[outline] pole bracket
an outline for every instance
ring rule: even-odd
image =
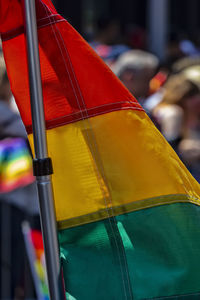
[[[33,172],[34,176],[45,176],[53,174],[53,169],[52,162],[51,158],[47,157],[49,158],[39,159],[33,159]]]

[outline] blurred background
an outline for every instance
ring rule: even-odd
[[[199,16],[200,8],[200,0],[78,0],[74,1],[52,0],[58,11],[63,16],[77,29],[141,104],[151,119],[180,157],[197,181],[200,182],[200,20]],[[0,185],[0,299],[48,299],[48,293],[46,284],[44,256],[40,228],[37,193],[31,167],[31,154],[24,128],[14,102],[11,92],[2,53],[1,51],[0,59]]]
[[[164,59],[167,54],[167,45],[171,42],[176,42],[181,39],[191,38],[190,39],[199,45],[199,31],[200,21],[199,16],[200,2],[197,0],[142,0],[104,0],[100,1],[94,0],[78,0],[74,2],[58,0],[54,0],[54,3],[60,13],[82,34],[87,38],[91,38],[95,36],[99,29],[99,19],[108,19],[116,22],[119,27],[119,36],[114,38],[113,43],[118,43],[117,38],[129,45],[135,47],[142,47],[154,52],[161,58]]]

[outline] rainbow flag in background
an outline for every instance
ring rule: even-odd
[[[44,253],[44,249],[43,245],[42,234],[40,231],[36,230],[32,230],[27,222],[22,223],[22,227],[25,243],[28,257],[35,287],[37,298],[39,300],[49,300],[49,295],[46,276],[46,269]]]
[[[35,180],[33,176],[32,164],[32,160],[27,144],[25,140],[21,138],[8,138],[0,141],[0,193],[6,193],[18,188],[25,186],[32,183]]]
[[[96,300],[165,299],[200,299],[200,187],[158,131],[135,99],[69,23],[58,14],[49,0],[36,0],[38,32],[46,123],[49,154],[53,161],[54,169],[53,181],[61,258],[66,288],[66,299],[85,300]],[[32,145],[32,134],[27,61],[21,0],[0,0],[0,29],[3,42],[3,48],[12,89]]]

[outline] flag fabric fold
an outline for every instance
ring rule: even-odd
[[[45,114],[49,154],[53,161],[54,169],[53,181],[60,248],[65,281],[67,298],[80,299],[158,299],[180,297],[195,299],[200,295],[199,279],[200,273],[200,238],[200,187],[158,131],[135,99],[69,23],[59,15],[49,0],[36,0],[38,32]],[[13,0],[6,1],[0,0],[0,29],[9,78],[14,95],[32,144],[32,126],[29,95],[28,66],[25,39],[25,29],[23,25],[23,6],[21,1]]]

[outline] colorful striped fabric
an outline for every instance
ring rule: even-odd
[[[6,193],[22,187],[27,185],[33,182],[34,180],[32,168],[32,161],[30,153],[26,143],[24,139],[20,138],[8,138],[0,141],[0,193]]]
[[[36,230],[32,230],[27,222],[22,223],[22,229],[26,248],[33,280],[37,297],[37,300],[49,300],[49,293],[47,284],[46,271],[46,267],[44,253],[44,249],[43,245],[42,234],[40,231]]]
[[[49,300],[49,293],[47,283],[46,273],[46,269],[44,253],[44,249],[43,245],[42,234],[41,232],[36,230],[33,230],[29,233],[31,234],[31,238],[32,246],[34,250],[35,255],[35,259],[34,266],[40,282],[40,286],[42,297],[43,295],[42,300]]]
[[[49,154],[53,161],[54,169],[53,181],[57,222],[62,264],[64,273],[67,299],[87,300],[162,299],[167,296],[171,299],[198,299],[200,292],[199,278],[200,274],[200,207],[200,187],[181,162],[177,156],[154,126],[144,111],[134,98],[76,31],[57,13],[49,0],[37,0],[36,3],[45,114]],[[31,121],[26,49],[21,4],[16,0],[5,1],[0,0],[0,28],[7,67],[12,89],[32,144]]]

